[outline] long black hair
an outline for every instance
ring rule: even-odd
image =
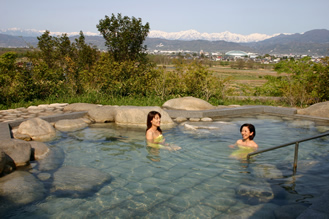
[[[150,111],[147,116],[147,127],[146,131],[152,127],[152,123],[151,122],[156,115],[160,115],[159,116],[161,119],[161,114],[159,112],[155,111]],[[162,131],[160,127],[157,127],[157,129],[162,135]]]
[[[248,137],[250,138],[248,139],[253,140],[256,134],[256,131],[254,125],[247,123],[243,124],[240,128],[240,133],[242,131],[243,127],[247,127],[251,133],[252,131],[253,133],[254,134]]]

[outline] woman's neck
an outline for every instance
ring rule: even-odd
[[[158,131],[158,127],[153,125],[152,126],[150,129],[154,132]]]

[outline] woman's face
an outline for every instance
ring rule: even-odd
[[[151,122],[152,124],[153,125],[159,127],[160,125],[161,119],[159,115],[157,113],[154,118],[153,118]]]
[[[245,140],[249,139],[249,137],[253,135],[253,132],[250,132],[249,128],[247,127],[243,127],[241,131],[241,133],[243,140]]]

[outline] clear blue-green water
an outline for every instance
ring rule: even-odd
[[[183,147],[180,151],[150,150],[145,145],[145,129],[119,127],[114,124],[95,124],[82,130],[60,133],[57,139],[48,143],[52,150],[61,150],[63,155],[59,168],[64,166],[69,167],[92,168],[111,175],[111,180],[104,183],[96,189],[85,192],[81,195],[75,193],[61,194],[54,192],[51,180],[45,180],[46,196],[42,199],[9,211],[3,217],[14,218],[221,218],[230,217],[274,218],[289,205],[299,205],[303,209],[308,207],[313,200],[329,189],[328,181],[329,173],[328,159],[329,147],[329,136],[300,144],[297,173],[293,176],[292,167],[294,152],[294,145],[253,157],[249,164],[244,160],[228,158],[235,149],[227,147],[240,138],[239,128],[244,123],[253,123],[256,128],[256,136],[254,140],[258,143],[260,150],[318,134],[329,129],[329,126],[309,121],[301,121],[271,116],[261,115],[248,117],[232,118],[211,122],[203,122],[187,123],[198,129],[192,130],[181,124],[163,131],[166,141]],[[44,171],[38,170],[38,162],[33,162],[30,172],[37,177],[41,173],[48,173],[52,179],[57,169]]]

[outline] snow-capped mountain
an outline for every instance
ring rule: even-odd
[[[27,29],[13,28],[10,28],[6,29],[0,29],[0,33],[15,36],[34,37],[36,37],[42,35],[46,30]],[[87,32],[82,32],[87,36],[98,36],[101,34],[97,33]],[[65,32],[54,32],[50,31],[51,36],[52,35],[59,36],[65,33]],[[74,36],[79,35],[79,32],[69,32],[71,33],[66,33],[69,36]]]
[[[269,35],[256,33],[248,35],[243,35],[239,34],[231,33],[227,31],[219,33],[201,33],[195,30],[189,30],[185,31],[175,32],[168,33],[163,31],[154,30],[149,33],[148,37],[153,38],[158,38],[170,40],[204,40],[213,41],[224,40],[222,41],[241,43],[256,42],[261,41],[280,35],[280,34]]]
[[[156,30],[150,30],[148,37],[151,38],[157,38],[171,40],[183,40],[187,41],[190,40],[198,40],[217,41],[221,40],[229,42],[242,43],[257,42],[274,37],[280,35],[278,34],[270,35],[255,33],[249,35],[245,35],[232,33],[227,31],[219,33],[201,33],[195,30],[189,30],[177,32],[167,32]],[[46,30],[25,29],[15,28],[10,28],[8,29],[0,29],[0,33],[9,35],[18,36],[29,36],[34,37],[42,35]],[[97,33],[87,32],[83,32],[85,36],[98,36],[101,34]],[[50,30],[51,35],[61,35],[65,32],[53,32]],[[71,32],[66,35],[71,36],[79,35],[79,32]]]

